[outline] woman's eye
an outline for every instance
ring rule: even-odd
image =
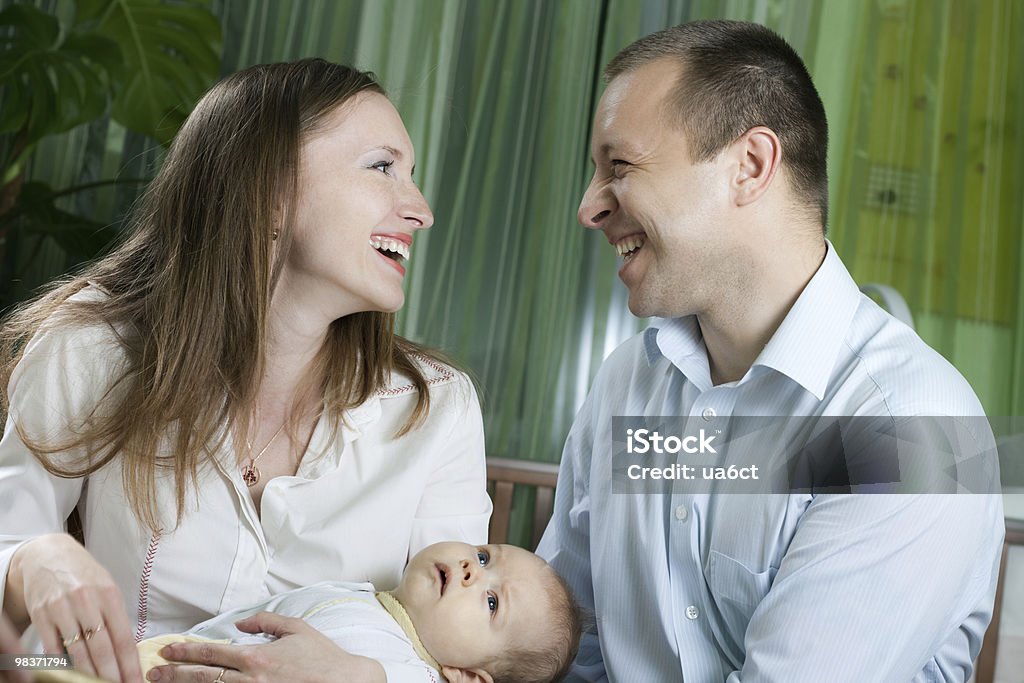
[[[390,174],[391,167],[394,165],[394,161],[380,161],[373,164],[370,168],[376,169],[385,174]]]
[[[489,559],[489,555],[484,551],[478,551],[477,555],[478,561],[481,566],[487,566]]]
[[[496,597],[492,595],[488,595],[487,600],[489,609],[491,613],[496,612],[498,605],[498,601]]]

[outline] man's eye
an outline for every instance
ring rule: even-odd
[[[623,160],[617,159],[613,159],[610,163],[612,170],[613,175],[617,177],[621,177],[626,171],[630,164]]]
[[[385,174],[390,174],[390,171],[394,164],[394,161],[380,161],[372,164],[371,168],[376,169]]]
[[[492,614],[497,610],[498,605],[498,601],[496,597],[492,595],[488,595],[487,600],[489,609]]]
[[[489,555],[484,551],[478,551],[477,555],[478,561],[481,566],[486,566],[489,561]]]

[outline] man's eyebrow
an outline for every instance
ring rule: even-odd
[[[612,156],[618,145],[613,142],[606,142],[601,144],[597,151],[599,156],[603,158],[608,158]],[[596,162],[593,156],[590,157],[591,164],[596,166]]]

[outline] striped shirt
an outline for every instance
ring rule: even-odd
[[[1003,531],[1001,498],[997,495],[729,494],[687,493],[685,482],[670,483],[667,494],[611,493],[612,416],[688,416],[714,427],[737,415],[849,416],[984,415],[978,399],[959,373],[909,329],[862,295],[830,244],[825,259],[747,374],[739,381],[714,386],[699,326],[694,317],[661,321],[623,344],[604,362],[566,440],[553,517],[538,550],[571,585],[584,607],[594,611],[596,628],[585,637],[570,680],[637,682],[721,682],[964,681],[969,677],[991,614]],[[989,446],[989,432],[973,434],[979,445]]]

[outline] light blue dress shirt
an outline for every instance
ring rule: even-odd
[[[732,416],[981,416],[984,412],[970,386],[948,362],[861,293],[830,244],[825,259],[751,369],[737,382],[713,386],[699,326],[693,317],[664,321],[622,344],[602,366],[569,435],[562,458],[554,514],[537,551],[570,583],[584,607],[594,611],[597,632],[586,635],[570,680],[658,683],[842,682],[963,681],[968,679],[992,610],[1003,531],[1002,504],[999,495],[735,494],[688,494],[684,483],[671,484],[671,493],[638,495],[611,493],[612,416],[692,416],[712,427]],[[991,446],[991,431],[973,434],[980,448]]]

